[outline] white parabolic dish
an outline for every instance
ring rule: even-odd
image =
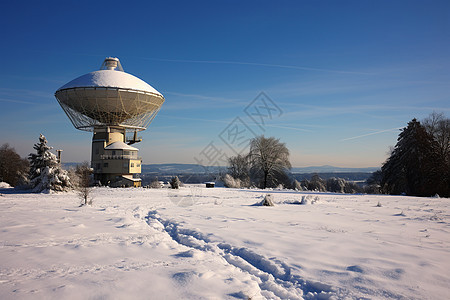
[[[164,96],[151,86],[142,80],[130,74],[114,68],[109,68],[96,71],[83,75],[75,79],[64,85],[56,91],[55,96],[61,106],[77,129],[91,131],[96,127],[101,126],[119,126],[134,130],[144,130],[150,123],[156,115],[164,102]],[[118,59],[114,58],[107,58],[104,64],[111,61],[119,63]]]

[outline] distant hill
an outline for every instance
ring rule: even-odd
[[[302,167],[295,167],[291,169],[292,174],[293,173],[372,173],[380,169],[379,167],[354,168],[337,167],[326,165],[322,166],[318,166]]]
[[[221,171],[225,171],[227,167],[206,167],[201,165],[195,164],[188,164],[170,163],[168,164],[143,164],[141,168],[141,173],[157,173],[163,175],[191,174],[198,174],[212,172],[212,170],[217,171],[217,170]]]
[[[207,170],[212,169],[217,169],[225,171],[228,167],[206,167],[196,164],[146,164],[142,166],[142,173],[155,173],[166,174],[170,173],[172,174],[203,173]],[[356,168],[347,168],[325,165],[323,166],[299,167],[295,167],[291,169],[291,173],[370,173],[374,172],[380,168],[376,167]]]
[[[213,170],[226,171],[227,167],[217,167],[213,166],[207,167],[197,164],[166,163],[168,164],[142,164],[142,173],[154,173],[162,175],[191,174],[198,174],[210,172]],[[336,167],[328,165],[322,166],[298,167],[291,168],[291,173],[370,173],[374,172],[380,168],[376,167],[356,168],[350,168]],[[64,163],[64,168],[73,167],[77,165],[77,163]]]
[[[345,179],[347,181],[366,181],[372,174],[373,173],[365,172],[314,172],[312,173],[292,173],[292,177],[299,181],[305,180],[311,180],[313,176],[317,174],[322,179],[326,180],[333,177]]]
[[[70,162],[63,162],[62,165],[63,168],[67,170],[71,168],[75,168],[78,165],[82,163]]]

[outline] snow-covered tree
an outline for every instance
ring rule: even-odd
[[[333,178],[329,178],[326,182],[326,187],[327,191],[338,193],[344,193],[345,191],[346,182],[344,179],[340,178],[332,177]]]
[[[274,206],[273,200],[273,196],[270,194],[266,194],[262,202],[261,203],[262,206]]]
[[[161,184],[159,180],[158,181],[158,177],[155,177],[151,182],[149,185],[149,188],[156,189],[154,188],[158,189],[156,188],[161,188]]]
[[[241,181],[239,178],[235,178],[229,174],[225,174],[222,180],[223,180],[225,186],[229,188],[241,188]]]
[[[245,187],[250,187],[250,159],[249,155],[238,155],[233,157],[228,158],[228,173],[232,179],[233,179],[237,182],[230,182],[232,186],[228,187],[238,187],[236,188]],[[238,183],[239,186],[237,186],[233,183]],[[226,178],[229,179],[231,178]]]
[[[55,191],[65,191],[72,186],[70,179],[66,171],[62,169],[60,164],[57,159],[56,155],[50,152],[53,147],[48,146],[45,136],[41,134],[39,138],[39,143],[35,144],[33,148],[37,151],[34,153],[29,154],[30,168],[29,178],[31,187],[34,192],[43,192],[52,190]]]
[[[345,185],[344,190],[345,193],[353,194],[363,192],[363,189],[359,187],[356,183],[352,182],[349,182],[345,181]]]
[[[300,182],[297,180],[295,178],[292,184],[292,188],[298,191],[303,191],[304,188],[302,187],[301,182]]]
[[[175,176],[171,178],[170,184],[172,189],[179,189],[179,188],[181,185],[181,183],[178,177],[179,176]]]
[[[326,187],[326,183],[318,174],[314,174],[308,184],[308,190],[313,191],[325,192],[327,190]]]

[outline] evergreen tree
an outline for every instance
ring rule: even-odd
[[[412,119],[406,128],[402,129],[391,155],[387,160],[382,167],[382,179],[381,184],[384,191],[391,194],[397,194],[406,193],[407,195],[428,196],[436,194],[440,189],[440,164],[439,159],[436,154],[436,144],[432,137],[416,119]]]
[[[60,164],[54,154],[49,151],[53,148],[48,146],[45,136],[41,134],[39,138],[39,143],[35,144],[33,148],[36,150],[36,154],[32,153],[29,155],[30,165],[30,171],[29,175],[30,185],[34,193],[35,192],[40,192],[53,190],[56,191],[64,191],[72,186],[66,171],[62,169]]]

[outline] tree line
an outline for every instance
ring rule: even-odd
[[[251,140],[249,153],[244,155],[239,154],[228,159],[229,166],[228,171],[223,178],[225,186],[238,188],[254,186],[262,188],[275,187],[281,185],[285,186],[290,184],[288,173],[291,168],[291,164],[289,160],[289,151],[285,144],[273,137],[268,137],[260,136]]]
[[[445,197],[450,197],[450,120],[442,113],[434,112],[421,122],[414,118],[401,131],[388,159],[383,164],[381,170],[374,172],[363,187],[340,178],[331,178],[324,180],[315,174],[310,180],[292,181],[289,171],[291,167],[289,160],[289,151],[284,143],[275,138],[260,136],[251,140],[249,153],[228,158],[228,172],[222,177],[226,187],[241,188],[255,187],[264,188],[272,188],[281,187],[299,190],[339,192],[340,193],[403,194],[417,196],[432,196],[439,195]]]
[[[294,189],[298,191],[311,191],[345,193],[379,193],[378,189],[372,185],[368,185],[363,188],[353,182],[346,181],[345,179],[333,177],[326,180],[322,178],[317,174],[313,175],[310,180],[306,179],[299,181],[293,178],[289,171],[291,168],[291,164],[289,160],[289,151],[284,143],[273,137],[268,137],[260,136],[253,139],[250,143],[250,151],[246,154],[234,156],[228,159],[228,172],[222,178],[226,187],[235,188],[245,188],[256,187],[264,189],[267,188],[281,188]]]
[[[12,186],[16,186],[25,183],[27,179],[29,167],[29,162],[27,158],[22,158],[7,142],[0,147],[0,181],[5,182]]]
[[[366,183],[365,187],[361,187],[353,182],[348,182],[341,178],[330,178],[325,180],[316,175],[309,180],[298,181],[293,179],[290,173],[291,165],[289,159],[290,153],[285,143],[273,137],[260,136],[251,140],[249,152],[228,158],[228,172],[221,177],[226,187],[241,188],[256,187],[265,189],[281,187],[299,190],[346,193],[381,193],[398,195],[402,194],[418,196],[450,196],[450,120],[442,113],[435,112],[421,122],[414,118],[401,130],[396,144],[391,151],[389,157],[383,164],[380,170],[373,173]],[[68,172],[62,168],[55,155],[49,151],[53,148],[48,146],[46,138],[42,134],[34,147],[36,152],[29,155],[28,159],[21,158],[14,149],[7,144],[3,144],[0,148],[0,181],[6,182],[13,186],[27,188],[35,192],[50,190],[62,191],[77,188],[82,198],[87,205],[92,171],[87,162]]]

